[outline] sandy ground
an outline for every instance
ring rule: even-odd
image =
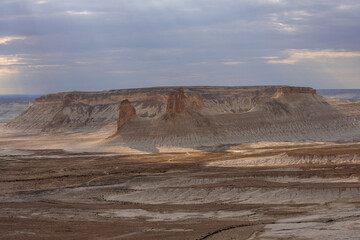
[[[99,148],[97,143],[109,132],[105,129],[97,134],[61,134],[56,137],[48,134],[34,134],[3,130],[0,139],[0,239],[95,239],[104,240],[127,239],[280,239],[360,239],[360,143],[339,144],[322,142],[304,143],[259,143],[199,149],[163,149],[163,153],[147,154],[124,148]]]

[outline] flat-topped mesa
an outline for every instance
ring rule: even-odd
[[[120,105],[119,118],[117,122],[117,129],[119,130],[123,125],[123,124],[131,118],[137,116],[136,111],[134,107],[128,99],[126,99],[122,101]]]
[[[178,114],[183,112],[187,109],[189,108],[200,107],[205,107],[205,105],[203,99],[200,95],[186,95],[183,88],[179,88],[176,92],[172,92],[169,96],[167,102],[166,112],[175,114],[176,113]]]
[[[121,127],[128,117],[127,113],[131,116],[135,114],[141,120],[147,120],[166,119],[170,116],[183,115],[183,117],[205,114],[234,114],[252,112],[256,110],[262,111],[264,105],[268,111],[283,109],[278,103],[294,105],[290,109],[296,108],[299,116],[303,114],[305,106],[304,101],[316,101],[312,105],[316,105],[319,109],[324,107],[324,99],[316,94],[314,89],[310,88],[283,86],[261,86],[231,87],[193,86],[189,87],[160,87],[152,88],[112,90],[97,92],[67,92],[47,95],[36,99],[35,103],[23,113],[6,125],[10,128],[43,131],[61,130],[70,131],[95,131],[111,123],[118,122]],[[136,110],[136,112],[130,108],[123,113],[119,121],[120,102],[126,98]]]
[[[284,86],[280,86],[282,87],[278,87],[276,92],[274,96],[274,98],[277,98],[283,96],[287,96],[295,94],[316,94],[316,90],[312,88],[308,87],[296,87]]]

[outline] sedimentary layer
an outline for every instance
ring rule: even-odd
[[[127,99],[132,103],[136,110],[137,114],[140,118],[157,118],[162,116],[167,110],[167,104],[170,95],[179,89],[176,87],[159,87],[155,88],[132,89],[122,90],[113,90],[97,92],[69,92],[45,95],[37,99],[31,107],[7,125],[12,128],[46,130],[80,130],[78,129],[96,130],[109,123],[118,120],[120,105],[121,101]],[[254,87],[183,87],[184,92],[192,102],[197,102],[213,112],[218,113],[243,113],[250,110],[260,103],[281,95],[299,92],[303,94],[314,94],[315,90],[308,88],[299,88],[283,86],[258,86]]]
[[[44,131],[62,130],[71,131],[95,131],[118,120],[118,127],[111,136],[104,144],[125,145],[137,149],[149,151],[156,151],[159,146],[194,147],[200,147],[266,141],[356,141],[360,138],[358,121],[352,117],[346,115],[332,106],[312,88],[281,86],[260,86],[256,87],[169,87],[105,91],[101,92],[72,92],[47,95],[36,99],[34,105],[7,125],[12,128],[32,129]]]

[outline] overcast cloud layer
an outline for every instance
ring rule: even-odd
[[[0,0],[0,94],[43,93],[77,90],[88,91],[110,89],[179,85],[281,85],[310,86],[316,88],[360,88],[360,4],[358,0],[304,0],[298,1],[280,0],[77,0]]]

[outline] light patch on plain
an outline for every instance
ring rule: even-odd
[[[67,11],[67,14],[72,15],[91,15],[95,13],[93,12],[92,12],[84,10],[85,11]]]
[[[156,228],[150,228],[152,229],[147,229],[144,231],[149,232],[190,232],[195,230],[192,229],[182,229],[178,228],[172,229]]]
[[[284,52],[290,56],[288,58],[280,59],[270,59],[266,62],[272,64],[293,64],[306,60],[314,60],[323,61],[329,59],[350,58],[360,58],[360,52],[342,51],[338,51],[330,49],[319,50],[311,51],[313,50],[303,49],[289,49],[291,50],[287,50]]]
[[[355,187],[339,191],[339,188],[309,189],[276,188],[272,189],[260,188],[253,187],[247,188],[239,188],[228,186],[230,187],[202,188],[187,187],[181,188],[163,188],[142,190],[126,193],[120,193],[109,195],[104,197],[105,201],[123,202],[129,202],[143,204],[180,204],[184,205],[189,204],[207,204],[211,203],[224,204],[245,204],[249,203],[254,204],[266,204],[270,203],[275,204],[296,203],[300,204],[321,203],[332,201],[336,201],[340,199],[345,200],[357,199],[359,195],[359,190]]]
[[[307,155],[295,157],[289,156],[286,153],[277,155],[264,157],[247,157],[238,159],[230,160],[223,160],[211,162],[207,164],[207,166],[226,167],[248,167],[271,166],[286,166],[304,164],[329,164],[329,163],[333,164],[354,163],[359,163],[360,157],[356,156],[349,155],[339,156],[332,158],[328,157],[305,156]]]
[[[99,216],[105,217],[120,218],[146,218],[146,221],[153,222],[158,222],[163,221],[167,222],[180,221],[192,219],[217,219],[232,218],[236,218],[253,215],[254,213],[250,211],[221,211],[199,212],[152,212],[141,209],[125,209],[123,210],[111,210],[104,213],[100,213]]]
[[[311,215],[288,218],[278,220],[276,223],[266,225],[264,230],[258,235],[258,239],[294,239],[295,235],[299,239],[313,239],[324,240],[347,239],[358,239],[360,231],[360,213],[357,207],[351,206],[337,207],[335,206],[330,209],[320,210],[316,210],[311,213]]]
[[[5,37],[0,37],[0,44],[5,45],[6,45],[10,42],[16,40],[25,40],[26,38],[27,37],[9,36],[3,36]]]
[[[265,180],[268,181],[273,182],[288,183],[292,182],[311,183],[358,183],[359,181],[360,180],[356,177],[342,178],[325,178],[315,177],[305,178],[301,178],[285,176],[283,177],[266,177]]]

